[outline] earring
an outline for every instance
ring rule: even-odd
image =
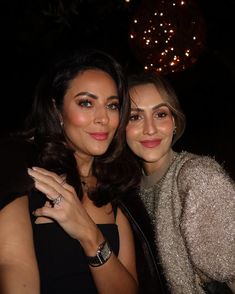
[[[175,125],[173,132],[173,136],[174,134],[175,136],[176,132],[177,129]]]
[[[60,121],[60,125],[62,128],[64,124],[62,120]]]

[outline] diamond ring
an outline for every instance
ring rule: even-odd
[[[63,198],[63,197],[60,193],[56,198],[52,200],[53,205],[59,205]]]

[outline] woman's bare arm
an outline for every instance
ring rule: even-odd
[[[0,210],[0,288],[0,294],[40,294],[39,285],[39,274],[34,250],[32,228],[29,213],[27,196],[18,198]]]
[[[99,293],[128,294],[134,293],[138,293],[138,287],[136,267],[135,254],[135,248],[133,236],[131,228],[129,223],[127,219],[122,212],[118,208],[117,219],[117,223],[119,231],[120,241],[120,248],[118,257],[112,255],[110,259],[103,265],[99,267],[90,267],[91,271],[97,287]]]

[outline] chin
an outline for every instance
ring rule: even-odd
[[[90,148],[90,154],[93,154],[94,156],[103,155],[107,150],[109,146],[109,144],[105,143],[105,145],[103,141],[103,144],[94,144],[93,142],[93,146],[91,143]]]
[[[152,156],[147,155],[143,156],[140,156],[140,158],[144,161],[149,163],[153,163],[159,161],[160,157],[158,156]]]
[[[150,158],[152,159],[145,158],[147,159],[142,159],[147,163],[155,163],[159,161],[159,158],[155,159]]]
[[[107,150],[107,148],[105,149],[99,149],[91,150],[90,153],[91,154],[94,156],[100,156],[104,154]]]

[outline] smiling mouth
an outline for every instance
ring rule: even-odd
[[[139,142],[145,147],[148,148],[152,148],[156,147],[160,145],[161,141],[160,139],[155,139],[157,140],[144,140]]]
[[[107,140],[108,136],[108,133],[106,132],[100,132],[98,133],[89,133],[92,138],[96,140],[101,141]]]

